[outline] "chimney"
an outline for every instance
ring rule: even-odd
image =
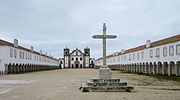
[[[42,50],[40,50],[40,55],[42,55]]]
[[[29,47],[31,48],[31,52],[35,51],[32,49],[34,49],[33,46]]]
[[[149,48],[151,45],[150,40],[147,40],[146,43],[146,48]]]
[[[113,53],[113,56],[117,56],[118,55],[118,51],[117,51]]]
[[[121,49],[121,54],[125,53],[126,50],[125,49]]]
[[[18,47],[18,40],[16,39],[14,39],[14,46],[17,47]]]

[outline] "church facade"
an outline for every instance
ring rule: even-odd
[[[63,65],[62,63],[63,68],[93,68],[94,66],[94,59],[92,58],[90,58],[90,50],[89,48],[85,48],[83,53],[81,50],[80,50],[76,48],[76,49],[71,52],[70,53],[70,49],[66,47],[64,50],[64,52]]]

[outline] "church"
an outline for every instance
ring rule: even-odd
[[[84,48],[84,52],[83,52],[80,50],[76,48],[76,49],[71,52],[70,53],[70,49],[66,47],[64,50],[64,57],[61,61],[60,63],[61,65],[60,64],[61,68],[63,65],[63,68],[93,68],[94,66],[94,59],[92,58],[90,58],[90,49],[88,48]]]

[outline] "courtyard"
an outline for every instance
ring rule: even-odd
[[[58,70],[44,71],[39,72],[27,73],[23,74],[9,75],[0,76],[0,100],[179,100],[180,96],[180,82],[171,80],[161,80],[155,77],[142,75],[124,73],[116,71],[112,71],[112,77],[120,78],[122,82],[123,81],[128,82],[128,85],[133,86],[134,86],[135,90],[131,92],[91,92],[83,93],[78,89],[81,85],[82,83],[86,82],[89,78],[98,77],[98,70],[96,69],[62,69]]]

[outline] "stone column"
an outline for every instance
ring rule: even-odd
[[[155,64],[151,65],[153,66],[152,72],[154,76],[155,73],[155,66],[156,68]]]
[[[7,75],[9,71],[8,66],[8,64],[5,64],[5,73],[3,73]]]
[[[168,76],[172,75],[171,74],[170,71],[170,67],[171,67],[169,63],[168,65]]]
[[[177,68],[177,64],[175,64],[175,75],[178,76]]]
[[[144,73],[147,74],[147,69],[146,65],[147,67],[146,63],[144,67],[145,69]]]
[[[164,75],[164,70],[165,72],[164,68],[164,64],[162,64],[162,75]]]
[[[156,64],[156,74],[160,73],[159,72],[158,64]]]

